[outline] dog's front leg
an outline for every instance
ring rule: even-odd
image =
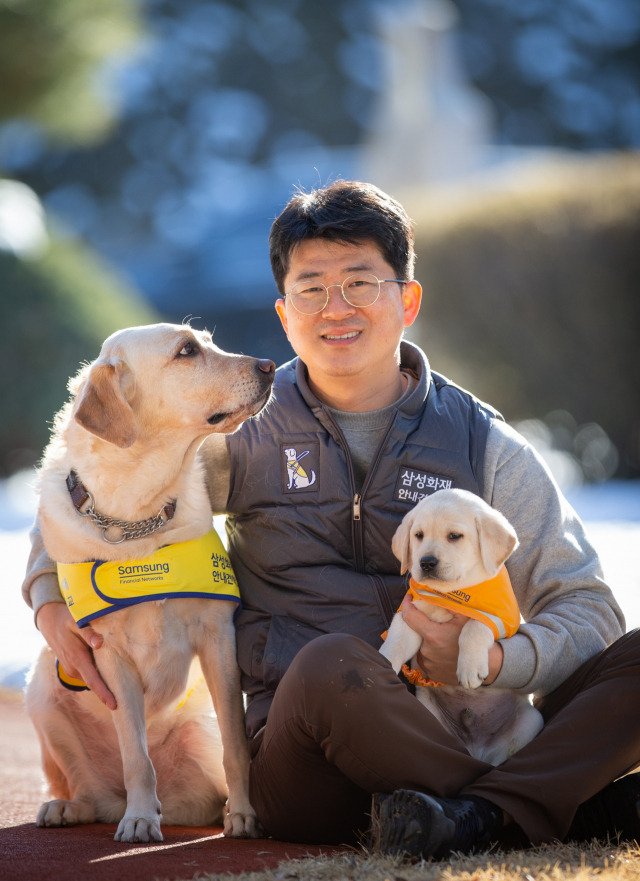
[[[489,655],[489,650],[494,641],[493,633],[485,624],[474,619],[469,619],[462,628],[459,638],[459,653],[457,669],[457,675],[460,685],[465,688],[472,689],[480,687],[488,675],[489,669],[488,659]]]
[[[244,711],[239,671],[236,658],[235,632],[231,626],[229,634],[218,633],[215,637],[210,637],[199,655],[202,670],[211,694],[217,717],[223,746],[223,763],[229,794],[226,816],[224,822],[224,834],[228,837],[258,838],[263,833],[249,799],[249,754],[244,722]]]
[[[148,753],[147,745],[145,711],[143,686],[135,667],[124,658],[114,652],[100,651],[100,672],[113,691],[117,701],[117,708],[112,715],[118,738],[123,767],[124,781],[127,796],[126,811],[117,828],[115,839],[122,842],[147,842],[164,840],[160,829],[161,817],[161,806],[156,793],[156,775]]]
[[[414,657],[420,648],[422,641],[421,636],[406,624],[400,612],[394,615],[385,640],[379,652],[390,661],[394,671],[398,673],[405,662]]]

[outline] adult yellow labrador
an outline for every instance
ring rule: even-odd
[[[210,334],[179,325],[159,324],[121,330],[107,339],[97,360],[86,367],[70,382],[71,400],[56,417],[52,438],[40,468],[39,521],[45,547],[57,564],[62,593],[79,626],[90,623],[105,639],[94,660],[118,703],[113,713],[61,670],[47,647],[36,663],[27,691],[27,708],[40,737],[44,769],[53,799],[42,806],[36,821],[41,827],[97,822],[118,822],[117,841],[162,841],[160,824],[209,825],[223,821],[226,836],[258,836],[259,828],[248,795],[248,758],[233,620],[238,601],[237,587],[225,551],[212,529],[211,510],[198,450],[207,434],[233,432],[245,419],[259,413],[270,397],[275,367],[273,362],[225,353],[213,344]]]
[[[519,608],[504,564],[518,544],[516,533],[507,520],[475,494],[461,490],[441,490],[422,500],[406,515],[392,540],[392,550],[401,563],[401,572],[410,574],[410,591],[414,605],[434,621],[445,622],[458,612],[468,618],[460,633],[457,673],[459,686],[449,686],[427,680],[421,675],[416,659],[405,672],[416,685],[416,696],[442,723],[463,741],[471,755],[497,766],[535,737],[544,722],[526,695],[493,686],[485,688],[480,687],[488,674],[489,649],[496,638],[507,638],[517,631],[520,620]],[[401,613],[396,613],[381,651],[397,673],[419,650],[422,638],[404,622]]]

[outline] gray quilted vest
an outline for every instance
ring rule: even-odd
[[[401,348],[402,367],[414,373],[418,387],[400,402],[373,459],[361,491],[357,493],[352,463],[344,437],[333,417],[308,389],[304,364],[297,359],[278,369],[274,389],[275,399],[261,417],[249,421],[227,439],[232,463],[227,525],[230,557],[240,586],[243,607],[236,619],[239,660],[244,689],[248,696],[247,724],[250,737],[263,725],[274,690],[298,650],[314,637],[331,632],[350,633],[377,647],[406,590],[391,548],[391,538],[404,515],[425,495],[450,486],[481,494],[484,456],[489,425],[499,414],[430,369],[427,359],[418,347],[403,341]]]

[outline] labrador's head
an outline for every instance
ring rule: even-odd
[[[244,420],[260,412],[269,400],[275,369],[273,362],[224,352],[214,344],[208,332],[195,330],[189,326],[166,323],[129,328],[116,332],[105,341],[98,359],[83,369],[70,386],[75,395],[73,415],[77,423],[95,436],[123,448],[131,447],[138,439],[159,443],[181,435],[190,441],[214,432],[229,433],[235,431]]]
[[[441,490],[422,500],[404,518],[392,539],[392,550],[401,563],[401,572],[409,571],[414,581],[432,586],[441,593],[472,586],[495,576],[518,544],[515,531],[504,517],[473,493],[461,490]]]

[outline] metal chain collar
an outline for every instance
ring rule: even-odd
[[[80,516],[89,517],[102,531],[102,539],[109,544],[118,544],[128,540],[143,538],[152,534],[172,519],[175,513],[175,503],[168,503],[154,516],[144,520],[132,522],[120,520],[101,514],[95,510],[93,497],[80,481],[73,470],[67,479],[67,486],[74,502],[75,509]],[[107,534],[108,530],[114,528],[120,529],[120,537],[116,539],[109,538]],[[87,500],[91,503],[84,511],[80,510],[81,505]],[[80,497],[75,495],[81,493]]]

